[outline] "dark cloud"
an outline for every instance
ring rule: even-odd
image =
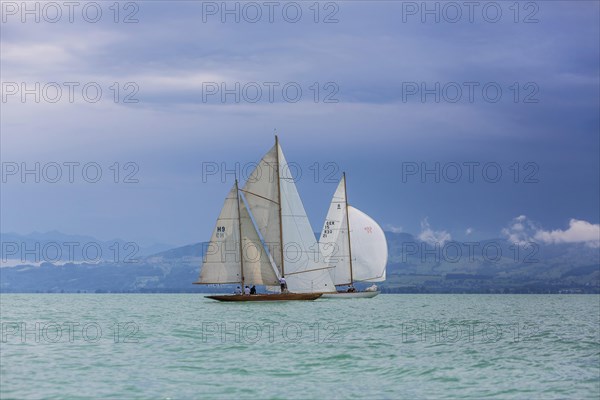
[[[204,239],[231,182],[201,182],[202,162],[233,163],[255,161],[271,146],[273,130],[278,129],[289,158],[306,167],[306,178],[330,161],[350,173],[350,195],[384,224],[401,225],[405,231],[417,232],[425,216],[439,229],[463,231],[472,225],[479,234],[495,233],[517,214],[532,215],[546,226],[561,226],[571,218],[598,222],[599,78],[599,7],[597,2],[534,2],[538,10],[521,5],[517,24],[509,3],[501,2],[502,18],[493,24],[476,12],[472,24],[464,13],[460,21],[421,22],[422,15],[408,13],[411,2],[338,2],[336,8],[320,8],[317,23],[310,3],[302,3],[303,18],[295,24],[275,12],[273,24],[264,16],[258,23],[221,21],[220,14],[206,15],[208,2],[139,2],[138,23],[114,23],[109,9],[95,25],[80,19],[73,23],[23,23],[11,19],[2,25],[2,82],[98,82],[104,91],[102,101],[92,104],[83,101],[34,104],[12,99],[2,105],[2,159],[11,161],[88,160],[101,162],[134,161],[140,164],[141,183],[133,186],[31,185],[9,184],[2,192],[3,209],[9,205],[15,212],[3,217],[2,230],[23,231],[58,229],[110,237],[123,229],[123,236],[156,236],[158,242],[184,243]],[[401,182],[403,162],[455,162],[497,162],[505,168],[505,180],[496,185],[480,181],[458,184]],[[314,226],[318,229],[334,185],[308,179],[298,183]],[[255,83],[263,88],[263,97],[255,104],[229,94],[223,104],[219,93],[205,100],[207,82],[228,85]],[[540,183],[530,185],[514,184],[507,177],[514,162],[539,164]],[[303,93],[298,102],[290,102],[278,90],[287,83],[299,84]],[[487,83],[502,89],[501,99],[494,104],[480,92]],[[448,90],[437,103],[433,94],[422,97],[421,88],[434,88],[437,82]],[[127,81],[137,84],[136,103],[122,103]],[[265,82],[279,83],[274,101],[269,101]],[[476,83],[475,100],[469,102],[465,83]],[[459,101],[448,101],[457,85],[463,92]],[[119,83],[119,102],[114,102],[113,82]],[[522,22],[533,12],[537,23]],[[73,199],[85,200],[84,205],[73,208]],[[41,204],[49,205],[57,212],[49,214]],[[338,23],[323,23],[326,17],[338,19]],[[323,102],[327,94],[338,103]],[[406,94],[417,85],[417,94]]]

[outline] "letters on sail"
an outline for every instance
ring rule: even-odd
[[[237,182],[226,198],[223,208],[218,218],[217,223],[204,257],[204,261],[200,273],[199,283],[210,284],[228,284],[244,282],[248,284],[263,285],[272,285],[277,284],[278,278],[251,219],[245,204],[238,195]]]
[[[199,280],[200,283],[213,283],[217,284],[232,283],[241,283],[241,265],[239,253],[240,234],[238,220],[239,220],[238,197],[238,192],[235,185],[229,193],[219,216],[209,244],[206,249]]]

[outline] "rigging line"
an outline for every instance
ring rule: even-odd
[[[317,268],[308,270],[300,271],[289,273],[285,274],[288,275],[293,275],[307,273],[309,272],[323,270],[335,268],[334,266],[329,266],[327,267]]]
[[[257,194],[252,192],[247,191],[243,189],[238,189],[242,192],[246,194],[252,195],[263,199],[273,203],[275,204],[279,204],[279,203],[273,200],[263,196]]]

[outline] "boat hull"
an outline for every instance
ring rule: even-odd
[[[324,293],[321,298],[328,299],[344,299],[367,298],[371,298],[377,296],[381,291],[364,291],[362,292],[348,292],[328,293]]]
[[[321,297],[322,293],[287,293],[285,294],[277,293],[275,294],[240,295],[216,295],[204,296],[207,298],[224,302],[254,302],[277,301],[311,301]]]

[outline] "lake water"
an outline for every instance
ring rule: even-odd
[[[320,300],[313,302],[234,304],[216,303],[196,294],[34,294],[30,295],[2,294],[0,300],[2,330],[0,398],[135,398],[312,399],[331,398],[384,399],[413,398],[560,398],[597,399],[600,394],[600,297],[595,295],[383,295],[370,299],[342,300]]]

